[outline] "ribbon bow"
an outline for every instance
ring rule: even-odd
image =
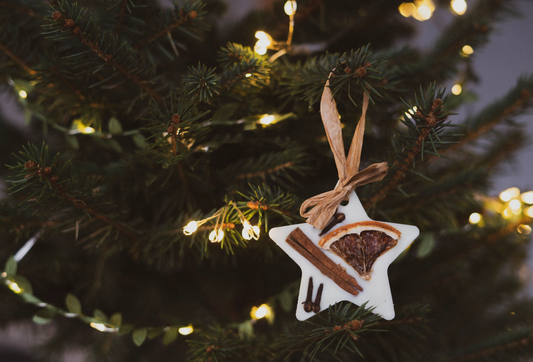
[[[389,170],[386,162],[372,164],[360,172],[359,171],[361,152],[362,148],[366,114],[369,102],[369,98],[365,91],[363,98],[362,115],[356,128],[347,158],[344,149],[341,125],[335,101],[329,85],[329,76],[321,98],[320,110],[328,141],[333,153],[339,177],[339,181],[333,190],[312,197],[303,202],[300,209],[301,217],[308,218],[306,222],[321,230],[325,227],[341,203],[355,187],[383,179]],[[305,211],[312,208],[309,212]]]

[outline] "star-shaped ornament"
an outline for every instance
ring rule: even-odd
[[[415,226],[393,223],[388,223],[371,220],[366,213],[356,193],[351,191],[347,205],[338,207],[336,215],[344,215],[344,220],[336,224],[328,232],[323,232],[306,223],[275,228],[270,230],[269,236],[302,268],[302,276],[296,313],[297,320],[305,320],[325,309],[341,301],[348,301],[360,306],[367,301],[367,308],[375,307],[373,312],[388,320],[394,319],[395,313],[387,271],[389,266],[412,242],[419,234],[419,229]]]

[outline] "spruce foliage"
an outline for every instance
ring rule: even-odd
[[[288,19],[279,0],[269,9],[251,13],[229,31],[219,20],[226,6],[217,0],[182,0],[163,5],[153,0],[0,0],[0,85],[17,100],[28,121],[23,130],[13,127],[0,115],[1,177],[10,194],[0,201],[0,261],[5,264],[0,277],[0,324],[23,321],[52,326],[37,352],[45,360],[55,360],[67,349],[83,346],[90,361],[521,361],[533,356],[531,300],[523,295],[521,271],[528,239],[516,230],[533,221],[526,213],[502,218],[497,201],[486,197],[491,176],[527,141],[514,117],[528,112],[533,104],[533,76],[524,74],[509,92],[480,112],[467,117],[455,111],[470,98],[468,94],[452,95],[444,87],[461,73],[466,83],[478,80],[470,59],[460,53],[466,43],[479,49],[488,42],[497,22],[513,14],[513,1],[479,0],[453,21],[429,51],[395,45],[413,35],[413,22],[398,15],[399,1],[299,0],[292,46],[286,47]],[[298,211],[303,199],[333,189],[338,177],[319,113],[319,100],[329,75],[348,145],[361,113],[363,93],[370,98],[361,166],[387,160],[390,169],[386,179],[356,189],[361,200],[372,219],[418,225],[422,234],[389,269],[397,319],[384,321],[368,307],[342,302],[302,323],[293,318],[299,289],[300,270],[266,235],[272,227],[303,222]],[[254,52],[254,31],[265,30],[287,50],[275,58]],[[251,308],[266,303],[274,313],[261,320],[250,320]],[[483,223],[471,226],[467,219],[473,211],[483,214]],[[35,243],[25,255],[17,253],[30,238]],[[191,325],[195,329],[187,336],[182,328]]]

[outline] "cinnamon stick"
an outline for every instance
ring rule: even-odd
[[[330,259],[298,228],[295,228],[289,235],[286,240],[286,242],[309,261],[325,275],[331,279],[344,290],[353,295],[357,295],[363,290],[356,280],[351,276],[342,268]]]

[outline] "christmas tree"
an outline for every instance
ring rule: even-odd
[[[533,76],[525,76],[486,109],[467,117],[456,111],[474,96],[460,87],[477,81],[472,51],[486,45],[499,20],[514,14],[513,2],[497,0],[463,1],[398,1],[310,0],[273,2],[271,7],[252,12],[230,29],[220,19],[227,6],[218,0],[178,1],[166,5],[150,0],[93,0],[79,1],[1,0],[0,5],[0,79],[3,90],[15,94],[28,121],[23,130],[0,118],[1,176],[9,194],[0,201],[1,325],[32,320],[49,334],[35,353],[54,361],[67,349],[82,348],[93,361],[519,361],[533,355],[531,299],[523,295],[523,263],[533,215],[533,193],[509,188],[497,198],[488,197],[491,177],[527,140],[514,118],[532,107]],[[369,303],[342,302],[319,306],[320,312],[302,322],[296,319],[302,270],[267,234],[272,228],[305,223],[299,209],[305,200],[335,188],[340,174],[321,119],[321,100],[334,98],[347,153],[359,120],[367,120],[360,157],[361,170],[377,162],[389,167],[378,181],[356,186],[356,192],[370,219],[417,226],[421,233],[388,269],[396,317],[391,320],[382,318]],[[427,20],[436,7],[450,8],[455,18],[428,51],[405,45],[414,34],[414,19]],[[316,305],[315,295],[304,308],[312,310]]]

